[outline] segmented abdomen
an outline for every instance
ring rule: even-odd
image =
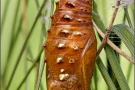
[[[92,76],[95,62],[96,54],[96,40],[95,35],[93,29],[91,17],[92,7],[92,0],[60,0],[60,1],[56,3],[57,7],[55,13],[52,18],[52,24],[50,29],[48,32],[47,40],[45,46],[45,52],[47,67],[47,90],[89,90],[90,80]]]

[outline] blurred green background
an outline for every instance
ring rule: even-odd
[[[23,45],[27,38],[26,38],[33,24],[40,6],[41,6],[44,1],[42,0],[1,0],[1,17],[2,21],[1,40],[1,73],[2,79],[1,88],[2,90],[6,90],[5,88],[7,85],[9,81],[19,54],[21,50]],[[10,85],[9,90],[16,90],[16,89],[24,77],[31,66],[33,65],[34,61],[43,45],[45,41],[46,33],[50,25],[50,16],[54,10],[50,8],[52,7],[56,8],[55,7],[53,0],[46,0],[46,3],[39,17],[37,23],[33,26],[35,26],[32,33],[31,34],[23,53],[19,63],[18,62],[18,67],[16,67],[16,71],[14,75],[13,79]],[[112,0],[94,0],[94,1],[93,9],[96,9],[100,17],[106,28],[108,27],[110,19],[111,19],[114,8],[111,7],[116,3]],[[120,65],[129,86],[131,90],[134,90],[134,68],[133,64],[132,64],[120,55],[119,54]],[[42,53],[40,60],[36,64],[28,76],[27,79],[22,86],[20,90],[34,90],[36,83],[38,68],[40,67],[44,60],[44,53]],[[92,78],[91,85],[92,90],[109,90],[107,85],[102,76],[96,64],[94,75],[96,79]],[[128,25],[126,18],[125,20],[125,15],[124,8],[120,7],[117,14],[114,24],[115,25],[119,24],[123,24]],[[134,5],[132,4],[128,6],[128,11],[133,26],[134,24]],[[40,86],[40,90],[46,90],[45,67],[44,70],[42,77]],[[130,52],[129,50],[123,42],[124,41],[120,41],[120,47],[122,51],[126,52],[129,56],[133,57]],[[101,58],[106,68],[108,68],[108,64],[105,51],[104,52],[104,48],[100,55]],[[95,29],[96,36],[97,34],[98,44],[98,48],[100,44],[100,40],[96,31]],[[115,77],[111,80],[115,83]],[[119,87],[116,89],[121,90]],[[114,75],[113,73],[112,71],[112,75]]]

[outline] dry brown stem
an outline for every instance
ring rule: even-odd
[[[118,0],[116,4],[116,6],[113,13],[112,18],[109,25],[107,29],[104,37],[99,48],[97,52],[97,56],[98,56],[104,47],[107,41],[107,39],[109,35],[114,22],[118,9],[118,8],[116,7],[120,5],[120,1]]]
[[[126,54],[126,53],[121,50],[113,43],[108,39],[107,38],[107,43],[117,52],[129,61],[134,64],[135,63],[133,59],[134,58],[132,58]],[[98,27],[93,20],[93,24],[95,28],[101,37],[104,38],[105,36],[103,33]],[[98,56],[97,55],[97,57],[98,57]]]

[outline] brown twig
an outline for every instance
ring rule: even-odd
[[[98,56],[104,47],[107,41],[108,36],[109,36],[111,29],[113,25],[113,23],[115,19],[118,9],[118,8],[116,7],[120,5],[120,1],[118,0],[116,4],[116,6],[113,13],[112,18],[110,22],[109,26],[106,31],[105,36],[102,41],[100,46],[97,52],[97,56]]]
[[[117,52],[129,61],[134,64],[135,63],[134,60],[125,53],[122,51],[114,44],[108,39],[107,38],[107,43]],[[103,33],[98,27],[93,20],[93,24],[95,28],[102,38],[106,37],[105,36]],[[98,56],[97,55],[97,57],[98,57]]]

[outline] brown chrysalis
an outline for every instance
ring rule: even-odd
[[[46,73],[47,71],[47,77],[46,75],[47,81],[47,90],[89,90],[90,88],[90,82],[93,72],[96,57],[97,45],[95,34],[93,29],[92,20],[92,15],[91,17],[92,11],[92,0],[60,0],[60,1],[56,3],[56,10],[53,16],[52,17],[52,24],[49,31],[48,32],[47,40],[45,46],[45,52],[47,68]]]

